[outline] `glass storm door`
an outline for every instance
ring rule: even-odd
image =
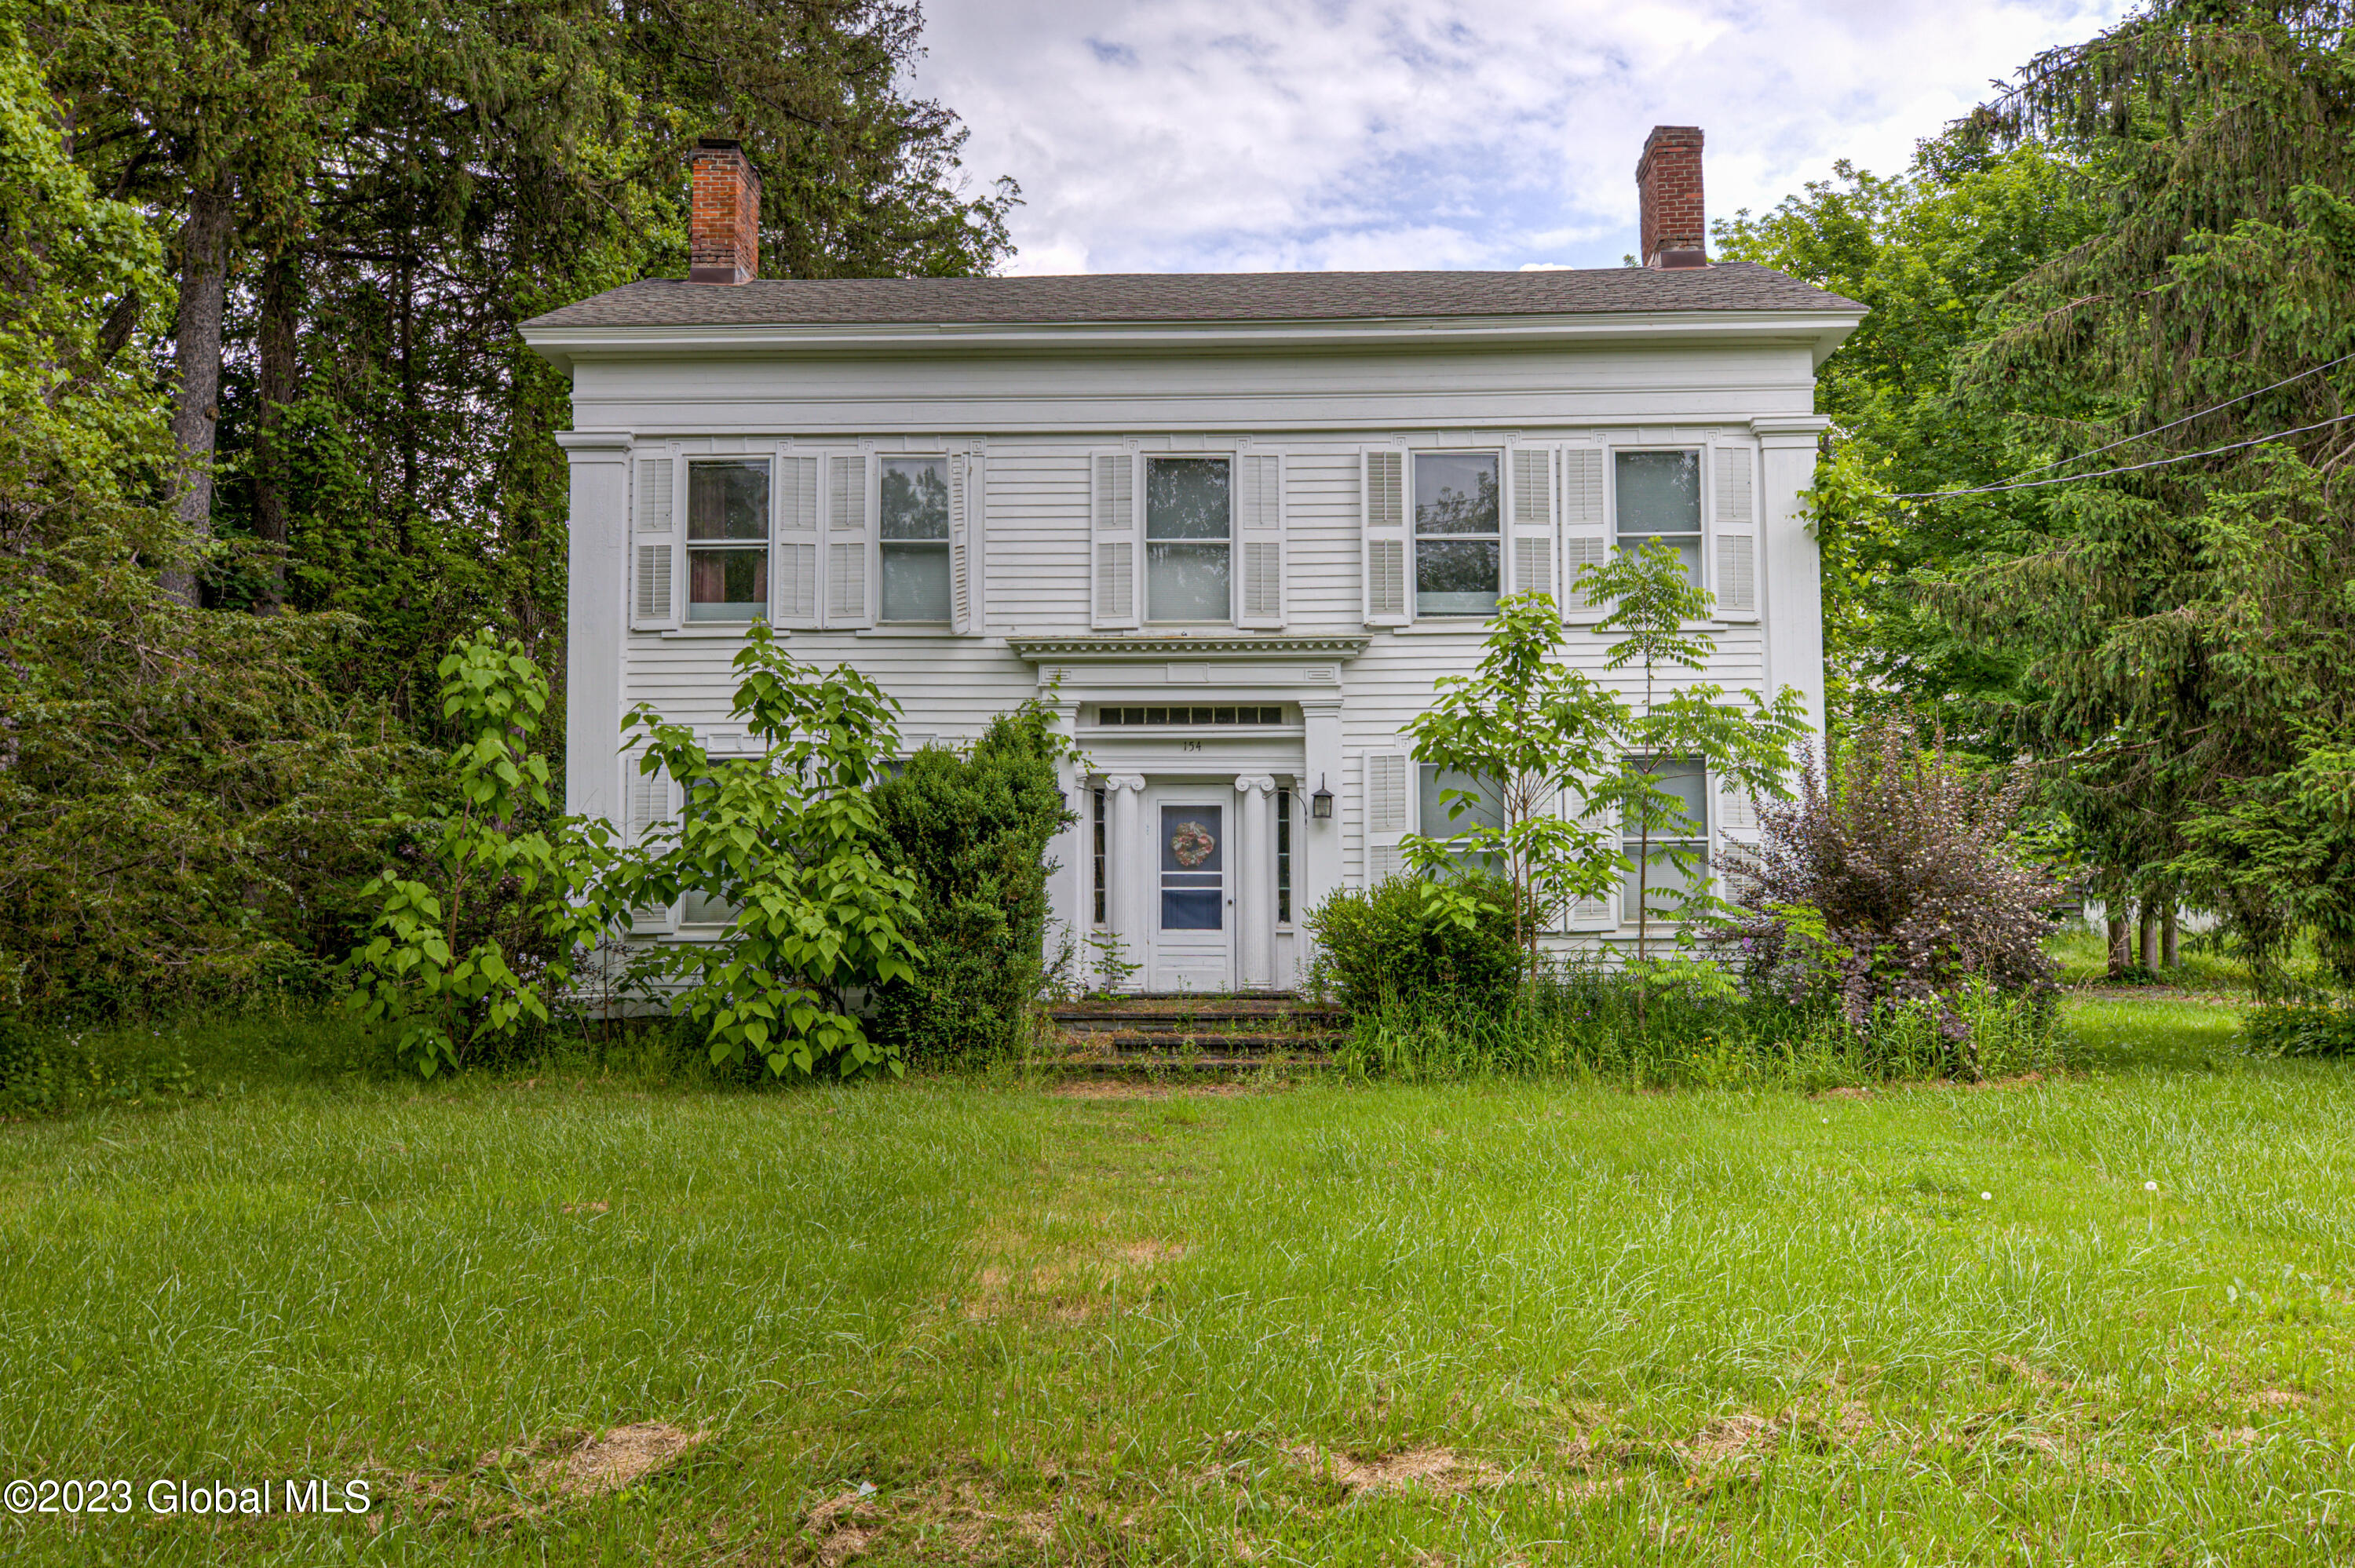
[[[1165,991],[1223,991],[1231,988],[1226,806],[1165,800],[1156,803],[1157,878],[1151,987]]]

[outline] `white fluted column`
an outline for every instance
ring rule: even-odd
[[[1276,781],[1269,775],[1239,776],[1234,784],[1241,800],[1234,856],[1230,857],[1236,887],[1237,952],[1242,990],[1266,990],[1273,984],[1273,955],[1274,834],[1273,807]]]
[[[1153,879],[1154,865],[1145,855],[1146,835],[1141,819],[1141,798],[1146,781],[1142,776],[1107,776],[1104,786],[1110,793],[1107,852],[1107,922],[1125,961],[1141,966],[1146,963],[1145,937],[1147,885]],[[1132,989],[1143,986],[1146,971],[1140,967],[1125,984]]]

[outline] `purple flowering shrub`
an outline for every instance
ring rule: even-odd
[[[1732,845],[1723,856],[1735,910],[1721,935],[1753,993],[1836,1014],[1859,1033],[1871,1033],[1900,1014],[1931,1023],[1950,1042],[1965,1048],[1990,992],[2050,1015],[2054,968],[2042,948],[2057,888],[2052,871],[2020,853],[2012,836],[2030,788],[2026,773],[1970,774],[1900,718],[1871,722],[1835,755],[1826,775],[1806,764],[1795,801],[1761,804],[1762,842],[1755,853]]]

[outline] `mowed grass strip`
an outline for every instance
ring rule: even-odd
[[[261,1094],[187,1108],[0,1128],[1,1471],[14,1478],[368,1478],[378,1505],[363,1519],[8,1518],[0,1550],[10,1561],[289,1562],[2299,1563],[2355,1560],[2346,1500],[2355,1305],[2355,1094],[2342,1067],[2241,1061],[2228,1009],[2105,1002],[2078,1010],[2091,1071],[2040,1082],[1858,1094],[1639,1093],[1581,1084],[1076,1093],[953,1081],[765,1094],[657,1093],[577,1081]]]

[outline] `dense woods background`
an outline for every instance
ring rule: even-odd
[[[433,666],[456,635],[488,624],[561,672],[564,385],[516,339],[520,319],[633,278],[684,269],[684,154],[698,133],[740,135],[763,175],[763,270],[794,276],[986,272],[1007,259],[1011,183],[968,184],[954,113],[903,89],[921,39],[918,7],[888,0],[303,1],[266,7],[176,0],[0,1],[0,1009],[79,1015],[319,985],[356,928],[351,889],[406,847],[399,816],[431,801]],[[1718,228],[1718,251],[1777,265],[1874,308],[1824,375],[1820,406],[1837,419],[1814,504],[1828,571],[1836,723],[1891,710],[1920,715],[1987,758],[2036,763],[2049,831],[2120,907],[2214,907],[2260,957],[2307,932],[2343,970],[2355,970],[2355,718],[2344,668],[2355,612],[2340,356],[2355,351],[2355,95],[2347,5],[2163,1],[2098,37],[2029,62],[2013,87],[1889,176],[1856,170]],[[1929,493],[2056,478],[2071,482],[1935,500]]]

